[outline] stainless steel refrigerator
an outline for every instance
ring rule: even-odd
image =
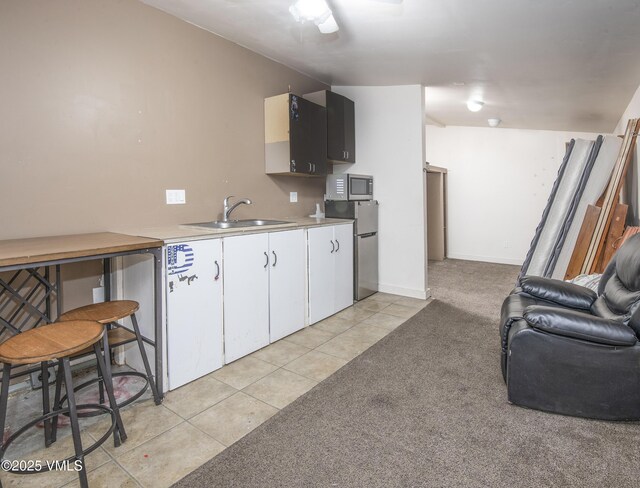
[[[355,220],[354,231],[354,300],[361,300],[377,292],[378,288],[378,210],[379,202],[374,200],[366,201],[325,201],[325,213],[327,218],[342,218]]]

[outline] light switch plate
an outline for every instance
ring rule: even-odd
[[[166,189],[166,204],[186,204],[186,193],[184,189]]]
[[[298,201],[298,197],[297,192],[290,192],[290,203],[295,203]]]

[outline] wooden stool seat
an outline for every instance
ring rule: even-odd
[[[135,313],[139,308],[139,303],[131,300],[116,300],[92,304],[74,309],[63,314],[58,319],[59,323],[71,320],[90,320],[99,322],[102,324],[108,324],[116,321],[120,319],[128,317]]]
[[[104,336],[104,326],[96,321],[84,320],[76,320],[62,323],[58,323],[37,327],[12,337],[0,345],[0,362],[15,365],[32,364],[70,356],[94,344]]]

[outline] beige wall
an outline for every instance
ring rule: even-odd
[[[237,217],[281,217],[309,215],[324,193],[324,179],[264,176],[263,99],[289,89],[299,94],[325,88],[323,84],[207,32],[134,0],[13,0],[0,2],[0,209],[0,239],[98,231],[116,228],[209,220],[220,216],[223,196],[230,194],[249,197],[255,202],[252,208],[239,208]],[[186,189],[187,205],[166,206],[164,189]],[[289,204],[289,191],[298,191],[299,203]]]

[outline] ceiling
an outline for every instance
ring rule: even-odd
[[[338,33],[322,35],[313,24],[297,24],[287,10],[293,0],[142,0],[151,5],[331,85],[388,85],[421,84],[426,86],[426,111],[429,118],[443,125],[487,126],[487,117],[500,117],[503,127],[602,132],[612,131],[640,82],[640,0],[405,0],[399,5],[379,0],[327,0],[340,27]],[[468,99],[480,97],[486,104],[479,113],[468,112],[465,104]]]

